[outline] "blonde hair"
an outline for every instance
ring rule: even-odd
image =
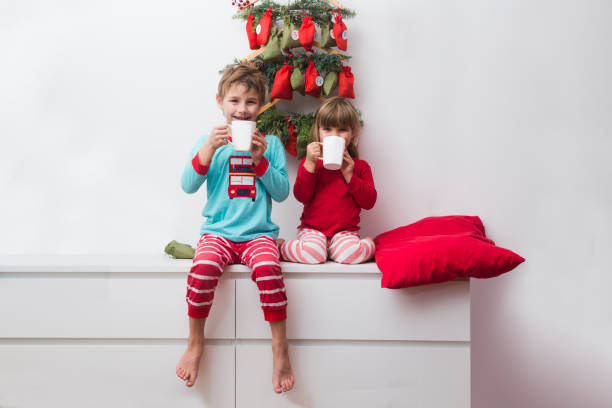
[[[324,101],[316,111],[313,125],[310,131],[311,140],[320,142],[319,127],[347,127],[351,129],[353,137],[348,146],[347,149],[351,157],[359,158],[359,155],[356,142],[361,130],[361,123],[360,116],[358,112],[348,99],[335,96]]]
[[[260,104],[263,105],[266,97],[266,87],[267,81],[264,75],[255,67],[245,63],[238,63],[227,67],[224,71],[218,85],[218,95],[222,100],[233,84],[241,84],[245,86],[248,92],[252,89],[256,90]]]

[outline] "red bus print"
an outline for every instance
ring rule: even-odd
[[[256,176],[253,170],[253,165],[252,158],[248,156],[231,156],[229,162],[229,186],[228,191],[230,200],[237,197],[243,197],[250,198],[255,202],[256,190],[255,180]]]

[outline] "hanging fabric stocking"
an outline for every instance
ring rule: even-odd
[[[305,92],[313,96],[319,97],[321,92],[321,88],[324,82],[323,77],[319,75],[313,61],[309,61],[307,69],[305,75]]]
[[[298,66],[294,64],[294,65],[290,80],[291,82],[292,89],[299,92],[300,94],[304,95],[305,93],[305,84],[304,75]]]
[[[345,51],[347,50],[347,46],[348,32],[346,26],[342,20],[341,12],[337,9],[337,14],[335,17],[335,24],[333,30],[333,32],[338,49]]]
[[[346,98],[355,98],[354,89],[354,77],[349,66],[343,66],[343,70],[339,74],[339,96]]]
[[[281,49],[290,49],[301,46],[299,39],[299,31],[296,27],[291,21],[290,17],[288,16],[284,18],[284,25],[282,30],[281,45]]]
[[[272,27],[269,37],[269,39],[264,51],[263,58],[264,61],[269,61],[282,62],[284,58],[281,51],[280,41],[281,31],[275,27]]]
[[[323,95],[325,96],[329,96],[334,90],[337,87],[338,83],[338,73],[334,71],[329,71],[325,77],[322,89],[323,89]]]
[[[312,45],[314,38],[315,31],[315,27],[310,16],[304,15],[302,20],[302,24],[298,32],[299,37],[299,41],[303,48],[308,51],[312,51]]]
[[[295,127],[293,123],[289,120],[289,116],[288,116],[283,119],[287,122],[288,126],[289,136],[290,134],[289,141],[286,143],[285,147],[288,153],[294,157],[298,156],[297,155],[297,136],[295,133]]]
[[[271,7],[269,7],[267,11],[264,12],[264,14],[256,28],[257,40],[257,45],[263,45],[267,44],[272,26],[272,16]]]
[[[254,17],[250,13],[247,18],[246,29],[246,31],[249,43],[250,50],[254,50],[259,48],[259,45],[257,43],[257,35],[255,31],[254,30],[253,23]]]
[[[333,25],[331,19],[325,23],[321,27],[321,46],[324,48],[328,48],[333,47],[337,45],[333,31]]]
[[[293,93],[290,82],[291,66],[286,63],[277,71],[275,77],[271,93],[269,98],[276,99],[282,99],[291,100]]]

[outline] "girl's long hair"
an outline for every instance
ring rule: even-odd
[[[351,129],[353,137],[348,146],[347,150],[352,158],[359,158],[359,155],[356,142],[361,132],[361,122],[359,113],[348,99],[342,98],[337,96],[325,100],[316,111],[313,125],[310,130],[311,140],[320,142],[319,127],[346,127]]]

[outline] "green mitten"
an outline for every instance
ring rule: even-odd
[[[298,47],[302,47],[299,41],[299,35],[298,28],[292,23],[286,19],[282,30],[281,43],[281,49],[289,49]]]
[[[174,240],[167,244],[164,250],[166,253],[178,259],[193,259],[195,254],[195,249],[188,245],[180,243]]]
[[[335,39],[333,35],[333,24],[330,22],[322,25],[321,28],[321,47],[326,48],[335,47],[337,44]]]
[[[299,68],[300,67],[294,66],[294,68],[290,78],[291,85],[293,90],[300,92],[303,95],[305,95],[305,84],[304,75]]]
[[[280,37],[281,33],[276,27],[272,27],[270,34],[269,39],[266,45],[263,56],[264,61],[272,61],[283,62],[284,58],[281,51],[280,41]]]
[[[329,96],[337,86],[338,84],[338,76],[337,72],[331,71],[329,72],[328,72],[325,78],[323,86],[323,93],[325,96]]]

